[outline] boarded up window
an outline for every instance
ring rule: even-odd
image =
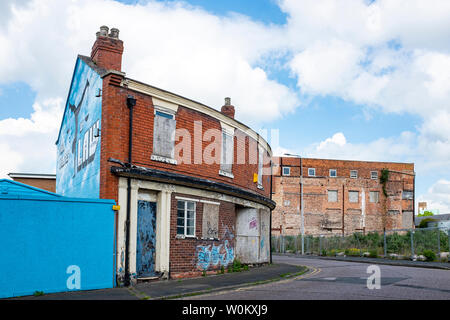
[[[336,190],[328,190],[328,202],[337,202],[338,200],[338,191]]]
[[[359,192],[357,191],[349,191],[349,202],[354,203],[358,203],[359,201]]]
[[[405,228],[412,228],[413,226],[413,212],[411,211],[403,211],[402,216],[402,227]]]
[[[226,132],[224,130],[222,133],[222,150],[221,161],[221,165],[220,169],[223,171],[230,173],[232,172],[232,166],[234,155],[234,137]]]
[[[379,192],[377,191],[370,191],[370,199],[369,199],[371,203],[378,203],[379,201]]]
[[[167,113],[156,111],[154,121],[154,135],[153,150],[153,154],[159,156],[173,159],[174,157],[175,131],[176,127],[176,120],[174,119],[174,115]]]
[[[263,167],[263,163],[264,149],[260,147],[258,149],[259,153],[258,162],[258,182],[257,180],[258,186],[262,186]]]
[[[403,190],[402,197],[403,200],[413,200],[414,194],[414,192],[412,191]]]
[[[203,212],[202,235],[203,238],[213,238],[218,239],[218,233],[219,209],[219,205],[217,204],[203,203]]]

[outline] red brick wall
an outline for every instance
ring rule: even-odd
[[[179,105],[176,117],[176,129],[185,128],[191,133],[191,154],[192,164],[181,163],[180,159],[175,155],[178,164],[174,165],[151,160],[153,145],[154,110],[151,96],[135,92],[110,83],[116,81],[117,75],[110,75],[104,78],[103,87],[102,117],[100,198],[109,198],[117,200],[117,187],[118,179],[110,173],[110,167],[114,164],[106,162],[109,157],[128,162],[128,132],[129,110],[126,105],[126,96],[131,93],[137,100],[133,113],[133,164],[141,166],[193,176],[225,183],[241,188],[253,191],[268,197],[270,192],[270,180],[267,175],[263,177],[263,190],[257,188],[257,183],[253,181],[253,175],[258,172],[257,160],[257,143],[243,132],[235,130],[234,157],[233,172],[234,178],[230,178],[219,175],[220,164],[194,164],[194,121],[201,121],[203,133],[212,128],[221,130],[220,121],[207,114],[201,113]],[[245,164],[237,164],[238,151],[245,154]],[[211,141],[202,141],[202,151],[209,145]],[[245,144],[238,143],[238,137],[245,136]],[[248,159],[253,159],[255,164],[250,164]],[[265,157],[267,163],[269,156],[266,152]],[[265,167],[270,167],[268,162]]]
[[[219,240],[202,240],[203,212],[203,203],[196,201],[196,237],[183,239],[177,238],[177,201],[176,196],[184,197],[192,199],[205,200],[212,200],[209,199],[187,195],[173,193],[171,200],[171,215],[170,238],[170,262],[171,278],[195,276],[201,275],[203,269],[198,267],[198,254],[199,246],[217,246],[222,245],[220,251],[221,255],[225,253],[225,241],[228,241],[228,246],[233,248],[234,252],[235,244],[235,235],[234,237],[236,218],[235,209],[235,205],[232,203],[220,201],[219,212],[218,232]],[[220,262],[218,266],[210,266],[207,270],[213,273],[221,268]]]
[[[402,163],[374,162],[316,159],[302,158],[303,174],[304,224],[306,234],[313,234],[342,233],[342,224],[346,233],[360,231],[368,232],[373,230],[396,229],[413,226],[404,226],[402,219],[403,211],[413,211],[414,204],[412,200],[402,200],[402,190],[414,190],[414,164]],[[274,167],[273,199],[277,204],[272,216],[272,221],[274,234],[279,234],[280,224],[284,234],[301,234],[300,169],[300,158],[288,158],[274,158],[274,162],[278,165]],[[387,199],[383,194],[383,189],[379,179],[381,175],[381,170],[386,168],[391,170],[386,188],[388,195]],[[363,189],[365,194],[365,229],[361,230],[362,214],[362,193]],[[338,202],[328,202],[328,190],[338,190]],[[349,191],[359,191],[359,203],[349,203]],[[291,173],[290,177],[280,176],[282,166],[291,166]],[[370,191],[379,191],[379,203],[370,202]],[[316,177],[308,177],[308,168],[316,168]],[[329,169],[337,169],[337,178],[329,177]],[[350,170],[358,170],[358,178],[350,178]],[[378,171],[378,179],[370,179],[370,171]],[[396,210],[399,214],[388,214],[388,210]],[[405,172],[399,173],[391,171]]]

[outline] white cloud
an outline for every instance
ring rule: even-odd
[[[418,201],[423,201],[427,202],[427,208],[433,210],[439,210],[439,213],[442,214],[450,213],[450,180],[440,179],[428,189],[427,193],[424,194],[418,197]]]
[[[269,121],[292,111],[299,103],[296,93],[286,86],[268,78],[264,70],[254,66],[262,57],[270,56],[282,41],[281,28],[266,26],[239,15],[219,17],[200,9],[179,2],[165,3],[153,1],[133,6],[110,0],[80,0],[76,1],[44,0],[33,0],[24,5],[11,4],[2,2],[2,7],[8,8],[7,21],[0,35],[0,84],[21,81],[27,83],[37,94],[34,111],[29,118],[7,119],[0,120],[0,142],[21,157],[22,161],[4,160],[0,165],[2,171],[54,171],[55,155],[53,150],[72,73],[77,54],[89,55],[98,27],[103,24],[121,29],[120,38],[124,40],[123,69],[129,77],[178,93],[217,108],[222,107],[224,96],[230,96],[235,107],[237,119],[250,124]],[[8,166],[1,165],[8,161]]]
[[[366,110],[373,108],[384,112],[407,113],[422,117],[423,123],[413,132],[405,132],[397,137],[381,138],[361,145],[349,142],[342,131],[300,152],[322,157],[415,162],[420,170],[446,170],[450,164],[450,40],[450,2],[446,0],[378,0],[370,4],[364,0],[302,0],[279,0],[280,8],[289,15],[287,25],[265,25],[242,15],[216,16],[199,8],[175,1],[167,3],[151,1],[136,5],[126,5],[110,0],[26,0],[18,2],[0,2],[0,84],[22,81],[30,85],[37,95],[33,114],[27,119],[0,119],[0,146],[14,160],[2,160],[2,170],[54,170],[54,144],[77,53],[89,55],[98,27],[103,24],[119,28],[125,46],[123,69],[129,77],[172,91],[218,108],[223,104],[223,97],[231,96],[239,120],[252,125],[273,120],[293,111],[299,104],[316,95],[331,95],[360,104]],[[293,57],[285,66],[297,80],[298,92],[270,78],[265,70],[281,63],[287,57]],[[287,152],[279,146],[276,151]]]

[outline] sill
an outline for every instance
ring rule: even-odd
[[[174,165],[177,165],[177,160],[170,158],[162,156],[160,156],[152,154],[151,156],[151,160],[156,161],[162,162]]]
[[[264,187],[260,184],[258,184],[257,187],[258,189],[263,190],[264,190]]]
[[[234,177],[235,176],[231,173],[221,170],[219,170],[219,175],[227,177],[233,179]]]
[[[195,236],[194,236],[178,235],[177,234],[175,238],[178,239],[193,239],[195,240],[199,238]]]

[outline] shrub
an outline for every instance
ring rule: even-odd
[[[426,261],[433,261],[437,260],[437,257],[435,253],[431,250],[424,250],[422,254],[426,259]]]
[[[345,250],[345,255],[350,256],[360,256],[361,254],[360,250],[357,248],[350,248]]]
[[[369,257],[372,258],[377,258],[378,256],[377,249],[372,249],[370,250],[369,251]]]

